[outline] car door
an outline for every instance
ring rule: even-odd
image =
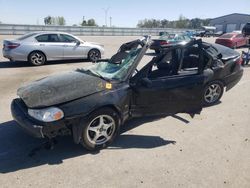
[[[86,50],[87,47],[82,44],[81,41],[78,40],[72,36],[65,34],[60,34],[60,39],[63,43],[63,53],[64,59],[82,59],[87,57]]]
[[[35,38],[37,41],[36,46],[36,50],[40,50],[45,53],[47,60],[59,60],[63,59],[63,44],[60,42],[58,34],[42,34],[35,37]]]
[[[137,79],[137,85],[133,89],[131,104],[131,116],[156,115],[165,115],[178,113],[183,112],[191,114],[200,113],[202,106],[202,102],[204,85],[204,81],[205,77],[202,69],[198,68],[203,66],[201,65],[197,66],[197,70],[194,70],[194,68],[186,69],[181,69],[183,59],[183,55],[180,55],[176,61],[179,62],[178,73],[174,75],[169,75],[152,78],[148,75],[147,77]],[[179,54],[183,54],[182,49]],[[201,63],[202,59],[200,58]]]

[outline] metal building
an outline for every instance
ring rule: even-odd
[[[231,14],[215,18],[214,18],[210,20],[210,25],[216,27],[216,32],[219,31],[227,32],[231,32],[235,30],[242,30],[243,26],[248,22],[250,22],[250,15],[248,14],[244,14],[234,13],[232,14]]]

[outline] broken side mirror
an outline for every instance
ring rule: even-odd
[[[152,86],[152,81],[145,77],[146,78],[142,78],[140,82],[143,86],[148,87],[148,88]]]
[[[217,56],[218,59],[221,59],[223,57],[221,53],[220,52]]]

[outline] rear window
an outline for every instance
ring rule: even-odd
[[[234,57],[241,55],[236,51],[227,47],[217,44],[213,44],[212,46],[211,44],[211,48],[215,48],[217,51],[217,53],[210,54],[213,56],[217,56],[220,52],[222,56],[222,59],[226,59]],[[208,54],[210,51],[210,53],[213,51],[207,50]]]
[[[220,37],[221,38],[232,38],[233,36],[233,34],[225,34]]]
[[[36,40],[39,42],[60,42],[57,34],[42,34],[44,35],[40,35],[36,37]]]
[[[19,40],[24,40],[28,38],[37,34],[38,33],[29,33],[27,34],[22,36],[16,39]]]

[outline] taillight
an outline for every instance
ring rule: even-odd
[[[241,56],[240,59],[239,57],[236,61],[236,64],[241,65],[243,65],[243,60]]]
[[[4,47],[10,49],[14,49],[18,47],[19,46],[21,45],[18,43],[9,43],[5,45],[4,46]]]
[[[160,41],[160,45],[165,45],[169,43],[166,41]]]

